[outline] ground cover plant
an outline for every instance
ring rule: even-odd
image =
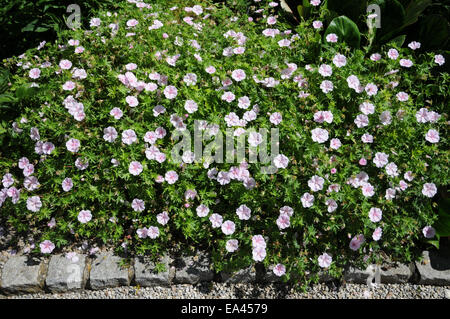
[[[172,6],[127,0],[115,12],[100,11],[90,22],[90,28],[62,31],[60,41],[7,60],[4,65],[11,73],[6,94],[24,96],[13,103],[24,110],[4,132],[0,158],[2,182],[0,216],[18,232],[37,234],[30,251],[37,254],[52,254],[75,242],[98,239],[121,250],[158,257],[172,247],[209,249],[215,270],[233,271],[260,262],[279,276],[305,283],[316,280],[320,269],[337,279],[348,264],[360,266],[380,261],[385,257],[406,262],[416,258],[415,247],[424,240],[435,238],[435,201],[438,188],[448,185],[449,146],[447,136],[449,74],[439,70],[446,62],[442,54],[434,52],[416,53],[418,43],[412,42],[404,49],[393,42],[383,46],[379,52],[351,48],[334,33],[322,36],[321,1],[311,0],[313,15],[294,28],[274,15],[278,2],[255,1],[253,10],[235,12],[222,4],[185,2]],[[245,159],[239,158],[238,146],[246,142]]]

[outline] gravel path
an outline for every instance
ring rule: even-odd
[[[395,299],[413,298],[418,299],[450,299],[450,287],[426,286],[407,284],[383,284],[369,292],[366,285],[354,284],[347,284],[338,288],[331,285],[319,284],[312,287],[305,293],[299,292],[284,285],[275,284],[271,285],[226,284],[218,283],[207,283],[198,285],[175,285],[169,288],[157,287],[152,288],[122,287],[107,289],[98,291],[86,290],[78,292],[55,294],[46,293],[23,295],[18,295],[6,297],[0,295],[0,298],[55,299],[166,299],[183,299],[187,298],[198,299],[227,299],[264,298],[271,299],[275,298],[298,299]]]

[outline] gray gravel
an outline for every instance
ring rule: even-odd
[[[305,293],[300,292],[281,284],[263,285],[251,284],[227,284],[214,282],[195,285],[174,285],[170,287],[151,287],[141,288],[134,286],[127,286],[96,291],[88,290],[77,292],[51,294],[47,293],[30,294],[26,295],[0,296],[0,298],[16,299],[20,298],[33,299],[153,299],[183,299],[187,298],[198,299],[230,299],[263,298],[271,299],[275,298],[296,299],[411,299],[442,299],[450,296],[450,286],[426,286],[407,284],[381,284],[369,293],[367,285],[353,284],[347,284],[338,288],[323,284],[319,284],[312,287]]]

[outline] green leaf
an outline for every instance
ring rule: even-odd
[[[359,22],[361,16],[366,13],[367,4],[367,0],[348,0],[344,1],[340,0],[327,0],[327,8],[332,11],[336,12],[338,15],[342,15],[346,16],[353,21]]]
[[[406,35],[401,35],[399,36],[398,36],[391,40],[390,43],[394,43],[395,44],[399,47],[401,47],[403,44],[406,38]]]
[[[439,215],[438,219],[433,226],[435,228],[436,232],[439,236],[444,237],[450,236],[450,199],[447,199],[440,202],[438,213]]]
[[[396,0],[376,0],[371,4],[376,4],[380,6],[381,23],[381,27],[378,31],[380,42],[384,43],[390,40],[394,36],[400,32],[405,22],[406,12],[404,8],[400,2]]]
[[[29,85],[24,85],[16,89],[16,97],[20,100],[29,98],[36,94],[38,90],[36,87],[29,87]]]
[[[35,26],[38,21],[38,19],[36,19],[34,20],[29,23],[23,28],[22,27],[21,32],[29,32],[34,30]]]
[[[326,31],[324,35],[324,43],[327,35],[331,33],[335,33],[338,37],[339,41],[344,41],[350,46],[355,48],[359,48],[360,44],[360,33],[358,28],[356,24],[346,16],[341,16],[332,20]]]
[[[0,103],[5,103],[16,102],[17,100],[18,99],[11,94],[3,94],[1,95],[0,96]]]
[[[433,14],[428,16],[427,16],[420,22],[419,35],[419,40],[424,47],[432,49],[433,48],[444,48],[447,42],[450,35],[448,23],[447,19],[441,15],[437,14]]]
[[[406,14],[404,22],[404,26],[407,26],[413,24],[417,22],[419,17],[424,10],[433,3],[432,2],[431,0],[412,0],[409,4],[406,9]]]

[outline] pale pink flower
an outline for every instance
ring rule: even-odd
[[[149,238],[153,239],[157,238],[159,236],[160,232],[159,233],[159,228],[154,226],[150,226],[148,229],[147,233]]]
[[[73,153],[75,153],[79,151],[80,145],[80,141],[78,139],[72,138],[66,142],[66,146],[67,150]]]
[[[374,207],[372,207],[369,211],[368,215],[370,220],[375,223],[380,221],[382,218],[382,210],[378,208]]]
[[[404,102],[408,100],[409,99],[409,95],[407,93],[403,92],[399,92],[396,96],[398,100],[399,101]]]
[[[373,143],[373,136],[369,134],[366,133],[362,135],[361,139],[363,143]],[[364,165],[366,164],[362,164],[360,165]]]
[[[33,212],[35,212],[39,211],[42,206],[42,203],[39,196],[32,196],[27,199],[27,209]]]
[[[317,111],[314,115],[314,121],[320,123],[326,122],[328,123],[332,123],[333,119],[333,115],[332,112],[328,111]]]
[[[145,210],[145,202],[143,200],[135,198],[133,200],[131,205],[134,211],[141,212]]]
[[[368,83],[365,88],[365,90],[367,94],[367,95],[372,96],[377,94],[378,90],[377,86],[376,85],[372,83]]]
[[[129,129],[122,132],[122,142],[125,144],[130,145],[133,143],[137,142],[137,138],[136,134],[133,129]]]
[[[55,249],[55,245],[49,240],[46,240],[41,243],[40,242],[40,247],[41,253],[48,254],[49,254]]]
[[[100,26],[101,22],[102,21],[98,18],[91,18],[90,23],[90,27],[96,27]]]
[[[412,41],[412,42],[408,44],[408,47],[412,49],[413,50],[419,49],[421,47],[421,43],[420,42]]]
[[[332,33],[328,34],[326,37],[326,41],[332,43],[336,43],[338,40],[338,36],[336,34]]]
[[[247,96],[243,96],[238,99],[238,107],[242,109],[247,109],[250,105],[251,104],[250,100]]]
[[[145,227],[141,228],[138,228],[136,232],[139,238],[147,238],[148,236],[148,229]]]
[[[163,211],[163,212],[157,215],[157,222],[162,225],[166,225],[168,222],[170,218],[169,217],[167,212],[165,211]]]
[[[434,196],[437,192],[437,188],[435,184],[433,183],[425,183],[423,186],[422,190],[422,194],[430,198],[434,197]]]
[[[373,114],[375,109],[375,107],[372,103],[368,102],[363,102],[363,103],[359,105],[359,109],[363,114],[368,115]]]
[[[365,197],[371,197],[375,194],[374,189],[374,187],[369,183],[363,183],[362,188],[362,192]]]
[[[409,68],[413,66],[413,62],[411,60],[407,59],[401,59],[399,63],[402,67],[404,67]]]
[[[426,140],[431,143],[438,143],[440,141],[440,137],[438,131],[434,130],[435,129],[431,129],[426,133],[425,138]]]
[[[445,63],[445,58],[440,54],[436,55],[435,55],[434,59],[435,63],[436,63],[441,66]]]
[[[137,161],[132,161],[129,166],[129,173],[135,176],[137,176],[143,171],[143,167],[141,163]]]
[[[279,168],[283,168],[284,169],[288,166],[289,162],[289,160],[285,155],[281,154],[278,154],[273,160],[273,164],[274,162],[275,167]]]
[[[183,80],[186,84],[188,86],[195,85],[197,81],[197,75],[193,73],[189,73],[184,76]]]
[[[328,80],[324,80],[323,82],[322,80],[320,87],[323,93],[327,94],[328,93],[332,91],[334,87],[332,82]]]
[[[310,0],[310,4],[314,6],[319,6],[321,2],[321,0]]]
[[[178,179],[178,175],[175,171],[171,170],[171,171],[166,172],[165,176],[165,180],[169,183],[167,184],[174,184]]]
[[[424,237],[429,239],[434,237],[436,233],[435,229],[431,226],[425,226],[422,231],[422,232],[424,235]]]
[[[354,237],[352,239],[349,246],[350,246],[351,249],[355,251],[359,249],[361,245],[365,242],[365,239],[363,235],[362,234]]]
[[[24,179],[24,186],[27,190],[31,191],[35,190],[40,187],[40,184],[37,178],[33,176],[29,176]],[[1,201],[1,195],[0,197],[0,203]]]
[[[34,165],[32,164],[28,164],[24,166],[23,173],[26,178],[27,177],[33,174],[34,172]]]
[[[276,221],[276,223],[280,230],[287,228],[290,226],[290,217],[288,215],[284,214],[280,214]]]
[[[254,261],[261,262],[265,259],[266,255],[266,250],[263,248],[259,247],[252,249],[252,256]]]
[[[68,60],[65,59],[60,61],[59,65],[61,68],[62,69],[67,70],[71,69],[72,65],[72,62]]]
[[[235,231],[235,226],[234,222],[230,221],[231,220],[226,220],[226,221],[222,223],[221,227],[222,231],[225,235],[230,235],[234,233]]]
[[[245,71],[241,69],[237,69],[233,71],[231,76],[235,81],[239,82],[245,79],[246,77]]]
[[[123,112],[118,108],[117,107],[113,108],[110,112],[110,115],[114,117],[117,121],[119,119],[123,116]]]
[[[322,21],[315,20],[317,21],[313,21],[313,28],[315,29],[319,29],[323,27],[323,25]]]
[[[327,77],[332,75],[332,68],[331,66],[326,64],[321,64],[318,70],[318,71],[322,76]]]
[[[329,136],[328,131],[324,129],[318,128],[316,128],[311,131],[312,136],[312,140],[319,143],[323,143],[327,141]]]
[[[397,50],[395,49],[390,49],[388,52],[388,57],[391,59],[396,60],[399,56],[399,54]]]
[[[404,178],[409,181],[412,181],[414,178],[412,171],[408,171],[404,174]]]
[[[164,94],[167,99],[174,99],[177,95],[178,91],[177,91],[176,87],[172,86],[167,86],[164,90]]]
[[[34,68],[29,71],[29,77],[32,79],[38,79],[40,76],[41,72],[39,68]]]
[[[104,135],[103,136],[104,140],[111,143],[115,141],[115,140],[118,136],[118,134],[115,128],[113,127],[108,127],[103,130]]]
[[[92,215],[90,210],[81,210],[78,215],[77,219],[83,224],[88,222],[92,219]]]
[[[387,175],[390,176],[395,177],[399,175],[398,170],[398,168],[396,164],[392,162],[391,162],[387,164],[385,168],[386,170]]]
[[[274,274],[279,277],[283,276],[286,272],[286,267],[282,264],[276,264],[278,265],[274,266],[273,271]]]
[[[263,140],[262,139],[262,135],[260,133],[254,132],[250,132],[249,136],[248,137],[248,141],[251,146],[256,147],[260,144],[261,144]]]
[[[128,20],[126,24],[127,24],[128,27],[134,27],[140,23],[135,19],[131,19],[129,20]]]
[[[324,181],[324,180],[322,177],[315,175],[309,179],[308,184],[308,185],[313,192],[315,192],[323,189]]]
[[[320,267],[324,268],[328,268],[331,265],[332,261],[332,257],[326,253],[324,253],[318,257],[318,262]]]
[[[341,67],[345,66],[347,62],[347,60],[345,56],[341,54],[336,54],[333,59],[333,62],[335,66],[340,68]]]
[[[231,239],[226,242],[226,250],[229,252],[234,252],[238,249],[239,245],[238,244],[238,240],[234,239]]]
[[[335,211],[338,207],[338,206],[335,200],[331,199],[328,199],[325,203],[327,206],[327,211],[331,213],[331,212]]]
[[[127,96],[126,99],[126,101],[130,107],[136,107],[139,103],[138,99],[134,96]]]
[[[291,43],[291,41],[287,39],[283,39],[278,41],[278,45],[281,47],[288,47]]]
[[[240,205],[239,208],[236,209],[236,213],[238,216],[240,220],[248,220],[251,216],[251,209],[245,205]]]
[[[370,58],[371,60],[376,62],[377,61],[381,60],[382,57],[381,54],[377,53],[375,53],[371,55]]]
[[[373,240],[377,241],[381,238],[382,234],[382,229],[381,227],[377,227],[374,231],[372,235]]]
[[[277,21],[277,19],[275,17],[271,16],[270,15],[267,19],[267,24],[272,25],[276,23]]]
[[[235,95],[231,92],[225,92],[221,97],[221,99],[229,103],[230,103],[235,99]]]
[[[198,106],[196,102],[192,100],[186,100],[184,107],[187,112],[191,114],[198,110]]]
[[[354,89],[355,91],[359,93],[361,92],[360,87],[360,82],[358,78],[354,75],[352,75],[348,77],[347,80],[348,87]]]
[[[376,167],[381,168],[385,166],[388,162],[389,155],[386,154],[382,152],[377,152],[374,157],[373,161],[376,166]]]
[[[63,90],[69,91],[74,89],[76,85],[73,81],[66,81],[63,86],[62,85]]]
[[[386,189],[385,195],[385,199],[387,200],[391,200],[395,198],[396,190],[392,188],[387,188],[389,189]]]
[[[208,216],[210,210],[206,205],[202,204],[200,205],[196,208],[197,216],[201,217],[205,217]]]
[[[294,212],[292,208],[289,206],[284,206],[279,210],[280,214],[285,214],[289,216],[290,217],[294,216],[293,215],[293,211]]]
[[[213,66],[209,66],[204,70],[209,74],[214,74],[216,72],[216,68]]]
[[[334,138],[330,140],[330,148],[337,150],[338,149],[342,146],[341,142],[338,138]]]
[[[266,247],[266,243],[264,237],[261,235],[255,235],[253,236],[252,237],[252,247],[253,249],[257,248],[261,248],[265,249]]]
[[[312,206],[314,202],[314,196],[308,193],[304,193],[301,198],[302,205],[303,207],[308,208]]]
[[[216,213],[213,213],[210,217],[209,219],[211,223],[213,228],[217,228],[221,227],[221,226],[223,222],[223,217],[220,215]]]
[[[75,162],[75,166],[80,170],[85,170],[89,165],[89,163],[87,159],[77,158]]]
[[[62,182],[62,189],[66,192],[70,191],[73,187],[73,182],[71,178],[65,178]]]

